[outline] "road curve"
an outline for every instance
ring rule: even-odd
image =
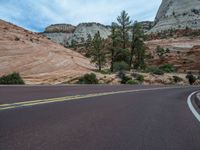
[[[186,87],[184,88],[161,89],[128,93],[125,93],[89,98],[82,100],[70,101],[40,105],[32,107],[20,108],[2,111],[0,111],[0,150],[72,150],[199,150],[200,144],[200,124],[192,114],[187,105],[187,97],[193,92],[200,89],[197,87]],[[117,89],[111,87],[107,90],[99,88],[95,91],[95,86],[91,86],[94,92],[101,90],[105,92],[111,90],[139,89],[144,88],[153,88],[151,87],[117,87]],[[9,102],[15,102],[12,98],[8,99]],[[1,99],[2,104],[6,102]],[[18,87],[15,87],[17,92]]]

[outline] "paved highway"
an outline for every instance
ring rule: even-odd
[[[121,92],[105,95],[92,97],[76,100],[48,103],[40,105],[20,107],[4,110],[0,110],[0,150],[199,150],[200,144],[200,123],[191,112],[187,104],[187,97],[193,92],[200,89],[198,87],[170,88],[166,88],[154,86],[64,86],[21,87],[15,86],[13,87],[0,87],[0,105],[11,103],[22,102],[28,100],[34,100],[46,98],[88,94],[95,93],[118,91],[124,91],[129,90],[129,92]]]

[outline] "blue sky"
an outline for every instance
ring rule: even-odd
[[[161,0],[100,0],[0,0],[0,19],[8,21],[25,28],[34,31],[39,32],[43,31],[45,27],[51,24],[62,23],[67,23],[71,24],[76,25],[81,22],[97,22],[108,25],[115,21],[117,16],[119,15],[122,10],[126,10],[130,15],[132,20],[135,21],[135,20],[139,21],[154,20],[155,16],[160,4],[161,4]]]

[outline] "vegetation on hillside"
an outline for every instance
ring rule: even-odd
[[[25,83],[21,77],[19,73],[15,73],[14,71],[14,73],[7,75],[3,75],[5,76],[0,77],[0,84],[15,84],[13,85],[21,84],[25,84]]]
[[[160,65],[156,66],[149,66],[147,62],[148,59],[152,59],[152,54],[146,53],[146,48],[144,42],[150,37],[146,37],[144,33],[141,25],[137,21],[133,22],[130,17],[126,11],[122,11],[120,15],[117,17],[116,22],[111,23],[111,35],[107,39],[103,39],[98,31],[94,36],[88,35],[87,40],[81,40],[86,44],[84,44],[86,51],[85,55],[90,58],[92,63],[96,65],[99,73],[105,73],[103,74],[112,73],[117,73],[121,74],[120,76],[122,84],[138,84],[144,82],[144,76],[139,76],[135,78],[128,77],[125,72],[140,72],[149,73],[153,75],[157,75],[161,76],[167,73],[172,73],[176,72],[176,68],[170,64],[162,64],[165,62],[165,58],[171,53],[168,48],[164,48],[160,46],[156,46],[155,53],[160,60]],[[87,74],[79,80],[79,83],[93,84],[98,82],[94,74]],[[194,84],[196,78],[189,73],[186,78],[187,78],[190,84]],[[178,83],[183,81],[183,79],[179,77],[174,75],[171,79],[174,83]],[[72,46],[75,46],[76,41],[72,41]],[[106,69],[106,72],[103,71]],[[92,79],[92,81],[89,80]]]
[[[93,73],[89,74],[86,74],[79,79],[78,84],[98,84],[98,80],[95,74]]]

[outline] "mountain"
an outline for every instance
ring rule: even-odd
[[[159,32],[164,30],[177,29],[183,29],[187,28],[194,29],[200,29],[200,0],[162,0],[162,2],[155,19],[155,23],[154,21],[155,26],[149,31],[152,32]]]
[[[80,23],[79,25],[75,26],[67,24],[63,24],[51,25],[46,28],[44,32],[45,33],[40,33],[45,36],[46,36],[53,41],[60,44],[68,46],[72,41],[74,41],[80,43],[84,40],[84,41],[87,40],[88,35],[90,34],[92,38],[98,31],[99,31],[102,37],[103,38],[107,38],[110,34],[110,27],[103,25],[99,23],[94,23],[94,22],[92,23]]]
[[[82,23],[80,24],[76,27],[76,28],[72,37],[71,40],[74,40],[78,42],[79,43],[83,42],[81,41],[83,40],[87,40],[89,34],[90,35],[92,36],[90,37],[94,37],[94,35],[99,31],[102,38],[106,39],[111,34],[110,29],[110,27],[108,26],[103,25],[99,23]]]
[[[82,42],[87,40],[89,34],[91,37],[95,37],[93,36],[99,31],[102,38],[106,39],[111,33],[111,27],[98,23],[92,22],[90,23],[80,23],[79,25],[75,26],[68,24],[57,24],[48,26],[43,33],[40,33],[43,35],[47,37],[53,41],[60,44],[68,46],[72,41],[74,41],[78,43],[82,43]],[[143,21],[145,22],[140,22],[140,23],[144,30],[144,32],[148,32],[151,28],[153,26],[153,22],[149,21]]]
[[[7,22],[0,20],[0,76],[8,74],[14,72],[19,72],[25,80],[27,84],[39,84],[50,83],[52,84],[64,82],[69,82],[74,79],[86,73],[91,71],[94,67],[91,65],[89,60],[80,54],[69,49],[67,49],[62,46],[58,44],[53,42],[45,37],[39,34],[28,31],[22,28]],[[52,31],[49,27],[48,31]],[[62,29],[66,31],[70,29],[68,29]]]

